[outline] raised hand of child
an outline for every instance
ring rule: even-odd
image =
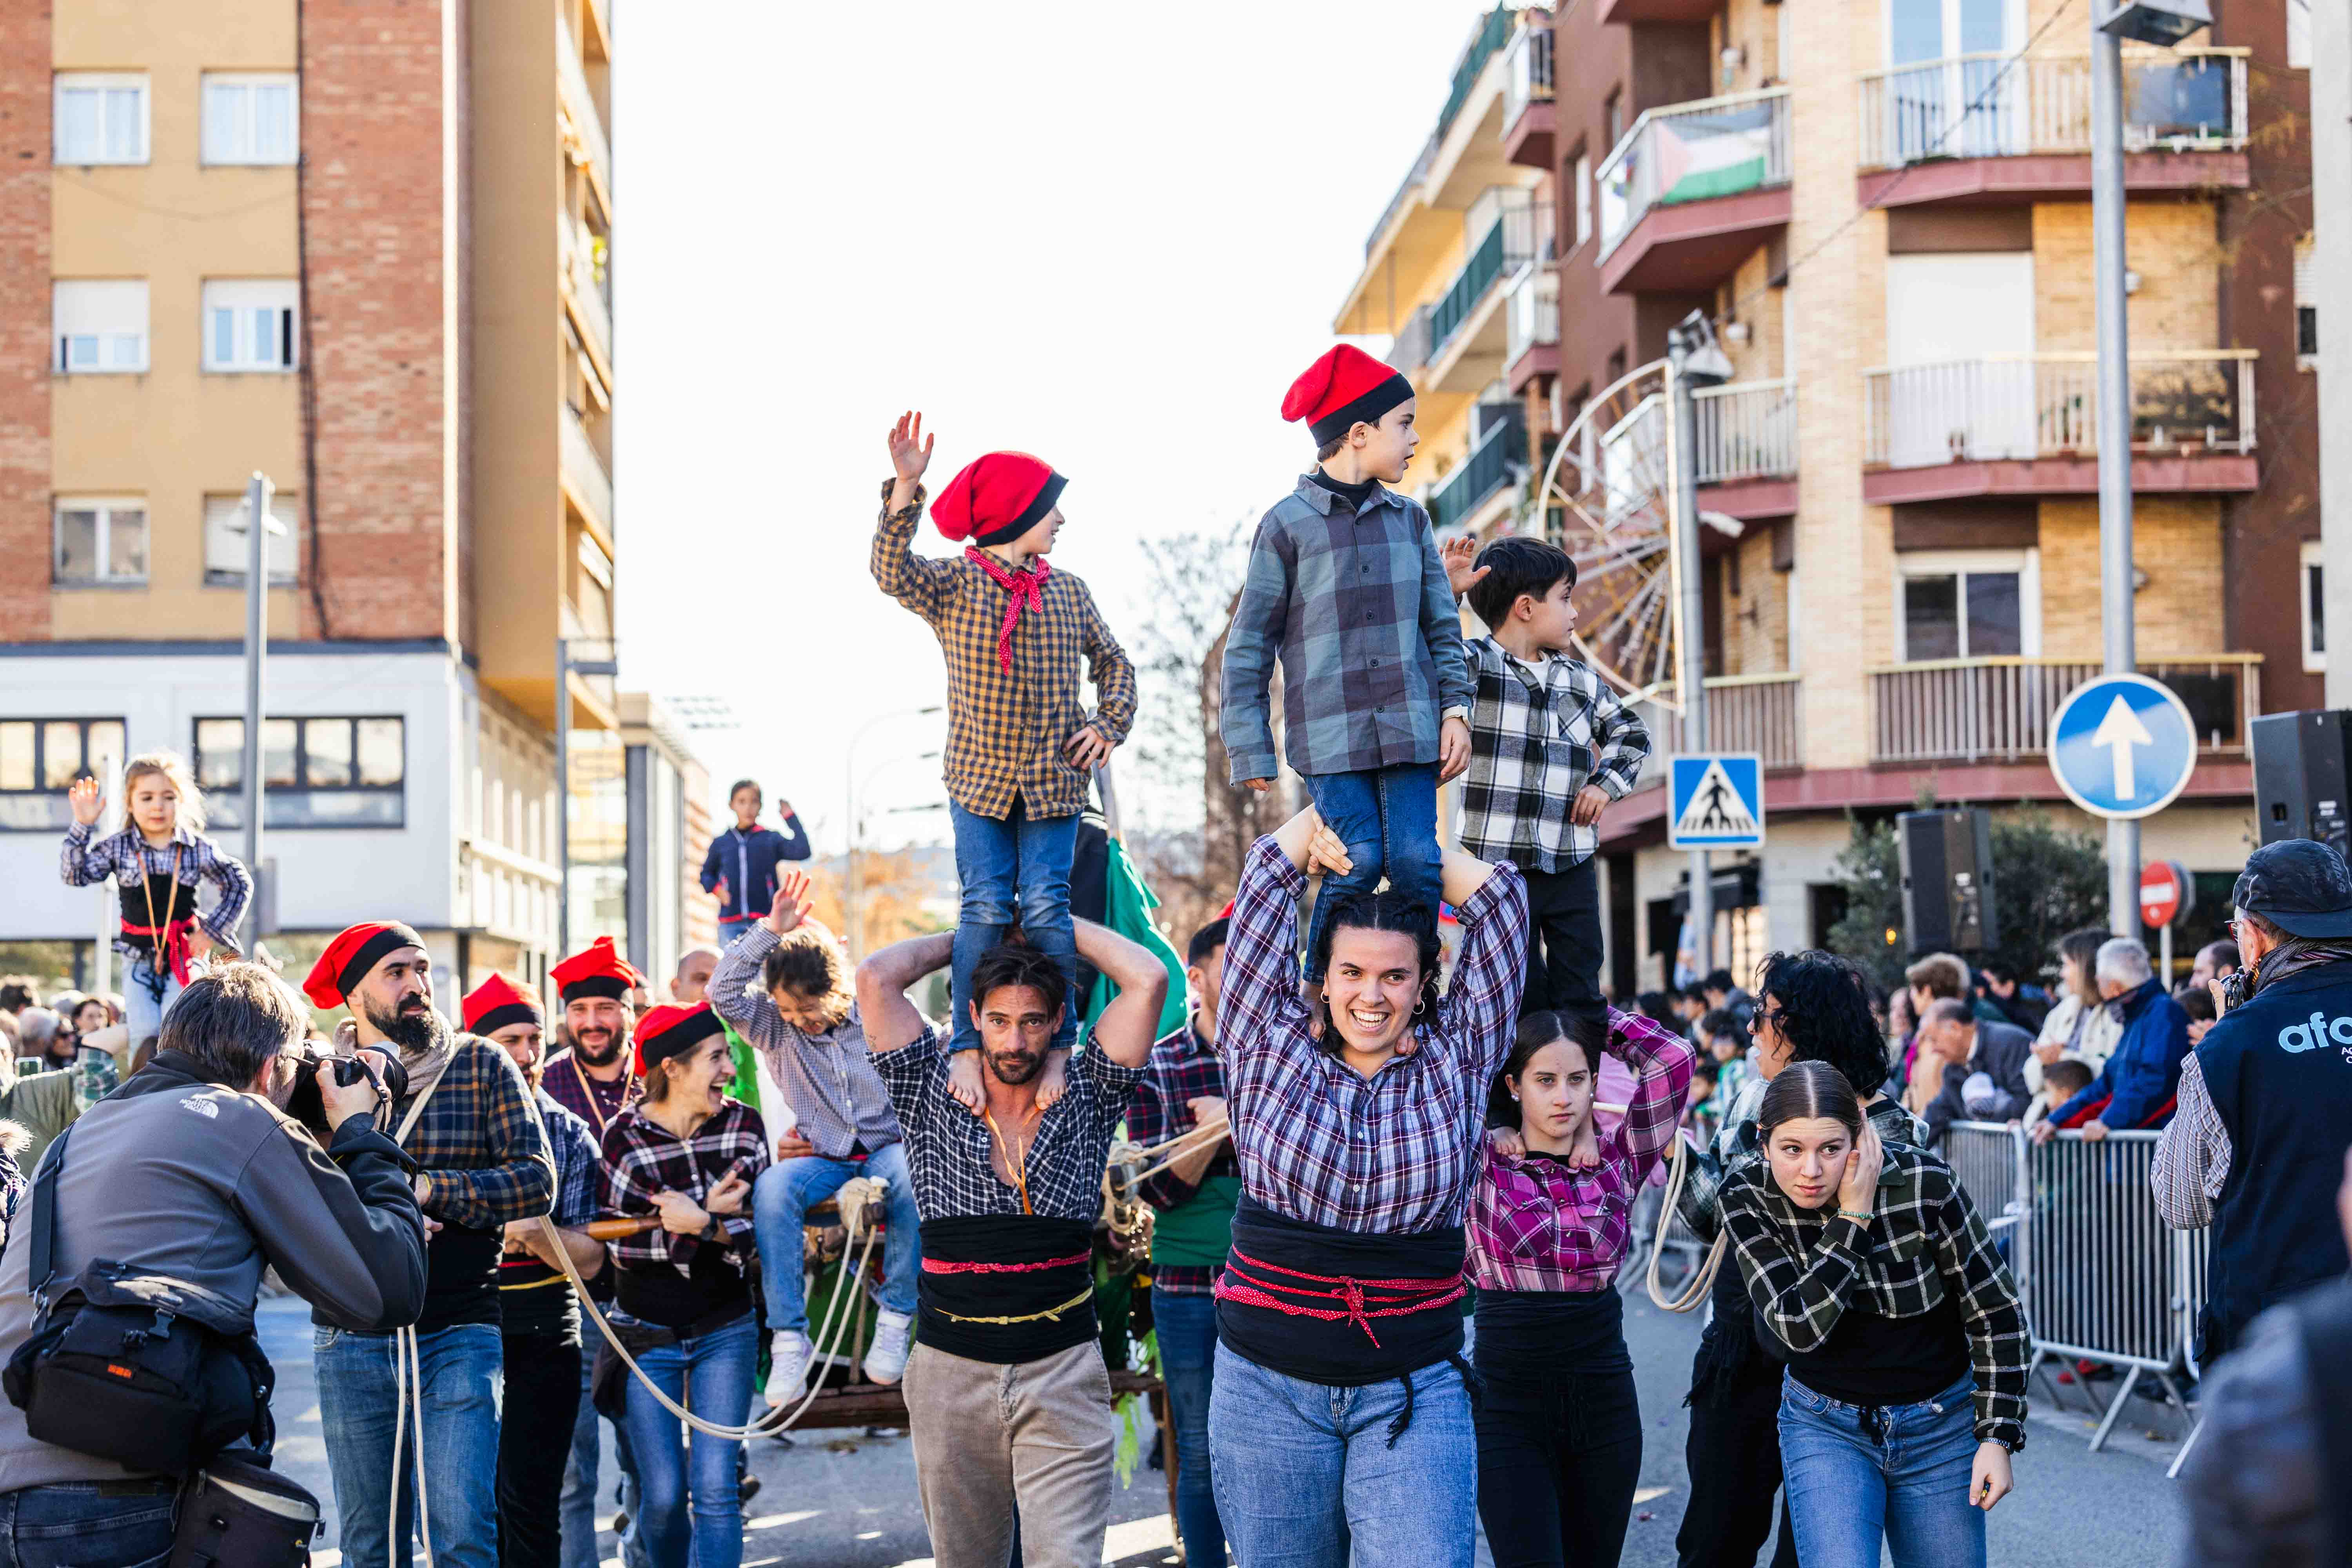
[[[98,822],[104,805],[104,795],[97,778],[85,775],[73,783],[68,793],[69,803],[75,821],[84,826],[93,826]]]
[[[1466,721],[1457,715],[1444,720],[1441,729],[1439,783],[1449,782],[1465,771],[1471,760],[1471,737]]]
[[[929,464],[935,437],[924,437],[921,431],[921,414],[918,411],[903,412],[887,440],[895,475],[901,485],[910,488],[921,478]]]
[[[950,1052],[947,1089],[950,1095],[975,1116],[982,1114],[984,1104],[982,1051],[975,1047]]]
[[[1457,601],[1467,595],[1468,590],[1491,572],[1491,567],[1473,567],[1477,547],[1475,540],[1466,534],[1446,540],[1440,547],[1441,560],[1446,573],[1451,591]]]
[[[813,900],[809,896],[811,879],[805,872],[792,870],[782,875],[770,911],[764,922],[770,931],[781,937],[798,927],[813,908]]]
[[[1065,745],[1064,755],[1070,766],[1081,772],[1089,772],[1108,762],[1113,751],[1112,745],[1094,724],[1088,723],[1074,732]]]

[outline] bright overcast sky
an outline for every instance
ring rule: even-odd
[[[1305,435],[1276,415],[1287,381],[1330,342],[1327,325],[1361,262],[1363,238],[1432,129],[1477,0],[1217,0],[1170,9],[1075,3],[815,5],[698,0],[616,6],[615,154],[620,632],[628,688],[724,698],[742,727],[696,737],[717,789],[746,773],[795,803],[825,854],[845,848],[845,745],[869,719],[942,700],[945,676],[932,634],[876,588],[866,567],[889,425],[902,407],[921,407],[939,437],[930,485],[993,447],[1034,450],[1069,477],[1057,564],[1084,575],[1130,651],[1148,611],[1139,540],[1256,518],[1310,460]],[[937,763],[912,759],[940,742],[941,718],[880,723],[856,751],[868,812],[940,799]],[[944,816],[868,815],[877,842],[944,839]],[[917,548],[946,551],[927,523]]]

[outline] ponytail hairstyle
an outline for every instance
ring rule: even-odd
[[[192,834],[201,834],[205,825],[205,801],[185,759],[175,752],[165,750],[142,753],[128,760],[122,775],[121,800],[125,819],[129,823],[130,795],[140,779],[157,775],[167,781],[177,793],[175,826],[185,827]]]
[[[1392,889],[1352,894],[1338,901],[1323,929],[1313,955],[1311,973],[1327,974],[1334,936],[1342,928],[1395,932],[1413,938],[1422,982],[1414,1017],[1423,1025],[1433,1024],[1437,1016],[1441,971],[1441,948],[1433,910],[1423,902]],[[1328,1055],[1339,1055],[1342,1043],[1328,1000],[1318,993],[1311,1004],[1316,1012],[1310,1027],[1318,1048]]]
[[[1792,1060],[1769,1082],[1756,1118],[1759,1136],[1768,1142],[1772,1130],[1784,1121],[1806,1119],[1825,1119],[1836,1121],[1858,1141],[1864,1122],[1861,1102],[1850,1082],[1836,1068],[1822,1060]]]

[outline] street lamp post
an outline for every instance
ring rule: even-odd
[[[861,830],[857,807],[858,782],[855,770],[855,758],[859,742],[874,729],[886,723],[908,718],[938,714],[943,710],[942,705],[935,703],[878,715],[853,732],[845,752],[845,805],[848,814],[849,845],[844,910],[850,963],[854,967],[864,956],[859,904],[861,893],[859,859]]]
[[[247,595],[246,684],[242,807],[245,816],[244,860],[257,886],[266,879],[263,858],[263,743],[267,637],[267,540],[271,533],[285,534],[286,529],[270,515],[275,484],[257,469],[250,476],[242,521],[231,526],[246,533],[247,574]],[[262,885],[254,907],[254,935],[262,935],[272,907],[274,890]]]
[[[1679,656],[1677,676],[1682,703],[1682,750],[1688,754],[1705,754],[1709,746],[1705,675],[1705,619],[1697,498],[1697,428],[1695,390],[1729,379],[1730,368],[1702,313],[1696,311],[1667,333],[1667,385],[1671,421],[1669,467],[1674,494],[1673,548],[1676,561],[1675,634]],[[1690,851],[1688,909],[1694,941],[1694,967],[1701,978],[1713,968],[1714,910],[1709,851],[1702,848]]]

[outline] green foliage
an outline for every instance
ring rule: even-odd
[[[1972,958],[2004,957],[2022,973],[2055,972],[2055,944],[2068,931],[2105,924],[2106,869],[2103,847],[2095,837],[2059,827],[2040,806],[2026,805],[1995,815],[1991,826],[1992,883],[2001,942],[1996,950]],[[1882,991],[1898,985],[1909,955],[1903,945],[1899,850],[1893,823],[1866,827],[1856,822],[1851,842],[1833,868],[1847,895],[1846,913],[1831,931],[1831,948],[1857,961]],[[1922,808],[1935,803],[1923,794]]]

